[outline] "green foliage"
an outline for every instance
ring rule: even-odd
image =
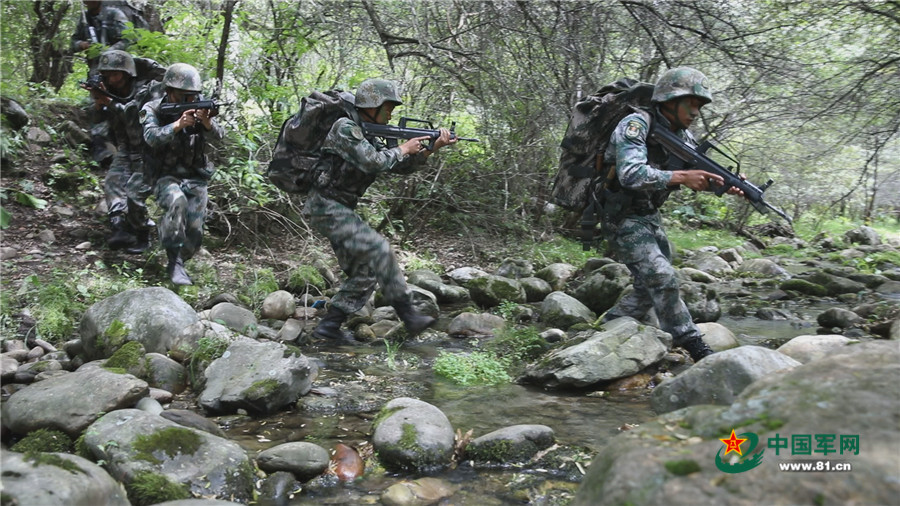
[[[690,459],[680,460],[666,461],[664,464],[665,468],[671,473],[677,476],[683,476],[701,471],[699,464],[695,461]]]
[[[42,428],[31,432],[26,436],[14,444],[10,449],[15,452],[24,453],[35,452],[70,453],[74,445],[71,439],[67,434],[58,430]]]
[[[551,240],[546,242],[537,242],[531,248],[529,260],[536,265],[547,265],[553,263],[567,263],[578,266],[583,264],[590,258],[597,256],[596,251],[583,251],[581,242],[562,237],[555,237]]]
[[[244,264],[238,264],[234,271],[238,288],[236,295],[245,305],[256,310],[260,308],[266,296],[279,289],[278,283],[274,274],[270,268],[263,268],[255,269]]]
[[[140,366],[145,354],[145,350],[142,344],[137,341],[130,341],[125,343],[114,352],[104,364],[104,368],[121,368],[127,370],[131,370]],[[119,321],[117,319],[114,323]]]
[[[509,322],[515,322],[515,317],[519,312],[521,307],[518,303],[508,300],[504,300],[497,306],[496,311],[502,318]]]
[[[301,265],[291,270],[288,276],[287,285],[288,289],[296,293],[305,293],[309,287],[313,288],[312,292],[322,294],[327,286],[325,280],[315,267],[308,265]]]
[[[187,485],[177,483],[163,474],[150,471],[138,471],[125,485],[130,502],[136,506],[144,506],[183,499],[190,499],[192,496]]]
[[[205,336],[198,339],[196,347],[191,354],[188,363],[188,368],[191,384],[195,385],[197,380],[204,369],[212,362],[222,356],[227,349],[230,343],[227,339],[219,337],[211,337]]]
[[[440,274],[444,271],[444,267],[435,255],[431,253],[426,252],[421,254],[409,253],[405,261],[405,265],[404,269],[407,271],[426,270]]]
[[[51,465],[65,470],[73,474],[81,473],[83,474],[87,474],[84,470],[75,463],[58,455],[51,453],[47,453],[35,451],[31,451],[24,454],[23,460],[32,462],[33,467],[36,467],[40,465]]]
[[[539,357],[550,348],[550,344],[541,336],[537,328],[531,326],[522,328],[510,328],[500,331],[496,337],[485,344],[485,349],[499,357],[503,357],[504,361],[512,366],[533,360]]]
[[[476,351],[464,354],[452,353],[441,351],[439,355],[435,360],[433,367],[435,374],[449,379],[460,385],[466,386],[478,384],[499,384],[511,382],[511,378],[506,371],[506,362],[492,353]]]
[[[833,261],[841,263],[852,267],[864,273],[877,274],[888,268],[896,267],[900,266],[900,254],[896,251],[880,251],[870,253],[860,257],[850,257],[839,252],[829,254],[828,258]]]
[[[706,227],[702,228],[682,228],[678,226],[669,226],[666,230],[670,241],[675,245],[676,249],[681,250],[696,250],[702,247],[712,245],[722,249],[739,246],[746,240],[737,236],[731,231]]]

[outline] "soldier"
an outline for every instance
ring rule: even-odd
[[[71,45],[73,52],[86,52],[89,78],[96,74],[101,52],[106,49],[126,50],[130,44],[129,40],[123,38],[122,34],[128,20],[124,12],[115,7],[103,5],[103,2],[84,0],[81,15],[75,31],[71,37]],[[111,162],[116,150],[116,139],[111,135],[109,123],[97,115],[92,108],[88,113],[91,121],[91,153],[94,160],[104,168]],[[96,98],[96,93],[92,93],[92,98]]]
[[[402,104],[396,83],[382,79],[368,79],[361,84],[355,97],[355,117],[338,119],[331,128],[322,147],[325,169],[310,192],[303,211],[312,228],[328,238],[344,272],[348,277],[332,300],[328,311],[314,330],[314,336],[335,344],[352,344],[356,342],[351,336],[342,332],[341,327],[349,315],[362,308],[379,284],[386,299],[395,309],[411,338],[435,323],[434,318],[419,314],[413,307],[410,293],[402,271],[387,240],[373,229],[354,211],[360,199],[379,174],[387,172],[406,174],[422,168],[430,155],[446,145],[455,143],[448,130],[443,129],[431,152],[420,144],[426,137],[412,139],[394,148],[388,148],[380,139],[365,135],[359,124],[362,121],[387,125],[395,107]]]
[[[213,118],[218,111],[207,109],[188,109],[174,118],[161,113],[161,105],[169,104],[192,103],[202,99],[200,93],[202,85],[199,72],[189,64],[175,63],[166,70],[162,83],[166,96],[146,103],[140,111],[140,121],[143,126],[143,138],[149,147],[144,156],[144,182],[152,186],[156,200],[163,213],[158,227],[161,243],[168,257],[167,274],[175,285],[189,285],[193,283],[184,268],[184,261],[192,258],[201,245],[203,228],[208,200],[207,185],[215,170],[204,151],[207,138],[220,139],[225,135],[222,128]]]
[[[652,111],[640,110],[621,120],[611,137],[603,162],[615,165],[619,189],[608,194],[603,210],[603,232],[616,258],[627,266],[633,277],[634,290],[620,300],[604,315],[604,322],[622,316],[642,319],[651,308],[655,309],[661,329],[672,334],[675,345],[687,350],[695,362],[714,352],[707,345],[681,297],[671,258],[669,243],[662,225],[659,209],[672,191],[683,185],[696,191],[707,190],[713,184],[721,186],[724,182],[720,176],[701,170],[669,170],[667,164],[668,155],[662,147],[647,140],[651,124],[655,122],[654,128],[668,128],[692,145],[697,145],[688,129],[697,117],[702,106],[713,101],[707,78],[698,70],[682,67],[666,71],[656,83],[651,101],[654,105]],[[733,188],[728,193],[743,195],[740,190]]]
[[[108,210],[109,225],[112,231],[108,244],[111,249],[125,248],[130,253],[141,253],[149,247],[150,228],[154,224],[148,218],[144,202],[149,191],[143,190],[142,157],[143,132],[138,116],[140,107],[149,100],[161,96],[162,87],[156,80],[162,79],[165,69],[152,60],[132,57],[129,53],[119,50],[108,50],[101,55],[97,68],[102,78],[99,92],[95,93],[95,107],[103,118],[108,121],[118,142],[117,150],[104,182],[104,189]],[[136,63],[140,63],[140,72]]]

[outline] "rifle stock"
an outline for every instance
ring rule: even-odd
[[[110,98],[118,102],[123,103],[129,102],[127,98],[121,97],[111,93],[101,87],[102,79],[99,74],[95,74],[87,80],[78,82],[85,89],[97,92]]]
[[[431,123],[423,120],[402,117],[399,122],[399,126],[387,125],[383,125],[374,123],[362,122],[361,126],[366,135],[382,137],[394,141],[393,143],[389,143],[389,147],[395,147],[397,139],[410,139],[420,137],[429,137],[429,143],[426,149],[432,151],[436,140],[440,135],[439,129],[434,129]],[[458,137],[454,132],[455,126],[455,122],[450,126],[451,139],[458,139],[459,141],[480,142],[478,139]],[[405,126],[410,122],[423,123],[430,128],[418,128]]]
[[[763,197],[764,191],[775,182],[770,179],[760,187],[742,178],[736,173],[727,168],[723,167],[705,154],[710,148],[718,150],[713,144],[708,141],[703,143],[697,149],[693,148],[672,132],[663,126],[655,127],[651,131],[650,136],[660,144],[670,153],[684,164],[684,169],[700,169],[721,176],[724,181],[723,185],[714,189],[716,195],[721,196],[734,186],[743,192],[745,197],[758,212],[765,214],[772,211],[789,223],[793,222],[784,212],[766,202]]]

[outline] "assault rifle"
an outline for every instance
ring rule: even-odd
[[[99,39],[98,39],[96,31],[93,25],[90,24],[87,19],[86,12],[83,1],[81,5],[82,16],[82,20],[84,24],[88,31],[92,43],[95,44],[99,43]]]
[[[418,137],[429,137],[429,142],[425,149],[433,151],[435,142],[440,135],[440,131],[434,128],[430,121],[402,117],[399,121],[399,126],[383,125],[374,123],[362,122],[361,126],[366,135],[382,137],[388,140],[388,147],[396,147],[398,139],[410,139]],[[450,126],[451,139],[457,139],[461,141],[480,142],[478,139],[457,137],[454,132],[455,128],[455,121]],[[428,128],[422,128],[406,127],[407,123],[420,123],[428,126]]]
[[[83,88],[91,91],[95,91],[112,99],[121,103],[125,103],[129,101],[129,99],[115,95],[104,89],[101,74],[94,74],[84,81],[80,81],[79,83]]]
[[[758,212],[765,214],[770,210],[788,222],[792,222],[790,218],[782,211],[763,200],[763,193],[775,182],[770,178],[766,183],[759,187],[741,178],[736,170],[732,171],[732,167],[725,168],[707,156],[706,152],[711,148],[737,164],[739,170],[739,163],[708,141],[704,142],[696,150],[687,144],[679,137],[662,125],[657,128],[655,124],[649,135],[667,150],[672,156],[670,164],[670,170],[700,169],[721,176],[724,180],[724,184],[714,189],[716,195],[721,196],[734,186],[743,192],[745,197]]]
[[[164,103],[160,105],[159,112],[161,115],[179,117],[187,110],[198,109],[209,109],[212,113],[217,113],[219,107],[231,104],[229,103],[218,103],[214,100],[210,99],[211,100],[199,100],[194,102]]]

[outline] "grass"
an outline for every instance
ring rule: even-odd
[[[463,354],[441,351],[439,355],[435,360],[433,367],[435,373],[463,386],[478,385],[493,385],[507,383],[513,380],[506,371],[507,364],[505,360],[499,358],[492,352],[475,351]]]

